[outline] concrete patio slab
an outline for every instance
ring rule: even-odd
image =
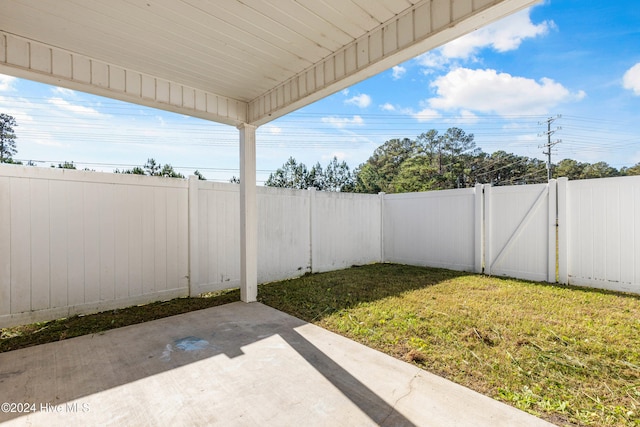
[[[0,354],[0,402],[4,402],[0,416],[3,426],[22,425],[67,426],[71,425],[164,426],[363,426],[376,425],[401,426],[547,426],[551,424],[398,360],[259,303],[235,303],[87,336]]]

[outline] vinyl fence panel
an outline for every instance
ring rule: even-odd
[[[296,277],[311,271],[311,242],[310,191],[263,187],[259,187],[257,192],[258,214],[258,282],[262,283]]]
[[[198,259],[196,275],[192,270],[192,287],[191,294],[196,295],[205,292],[230,288],[239,286],[240,277],[240,245],[239,186],[234,184],[197,181],[197,193],[190,196],[198,199],[197,212],[194,221],[197,221],[197,235],[192,235],[198,242],[191,256]]]
[[[567,225],[567,262],[568,280],[570,284],[594,287],[629,292],[640,293],[640,176],[573,181],[567,183],[566,207]]]
[[[361,265],[381,261],[381,204],[379,195],[321,192],[312,190],[312,215],[312,268],[314,272],[329,271],[356,265]]]
[[[188,289],[187,236],[187,187],[184,181],[158,178],[64,170],[9,166],[0,168],[0,324],[15,324],[119,307],[184,295]]]
[[[468,271],[474,271],[476,267],[476,253],[479,249],[476,234],[476,216],[481,214],[476,207],[476,188],[438,191],[422,193],[391,194],[384,196],[384,261]]]

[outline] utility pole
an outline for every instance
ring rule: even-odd
[[[547,120],[537,123],[541,125],[545,123],[547,124],[547,131],[537,136],[547,136],[547,143],[538,147],[541,148],[546,148],[546,151],[543,151],[543,155],[547,155],[547,169],[548,181],[551,180],[552,175],[551,148],[562,141],[560,140],[551,141],[551,136],[556,132],[563,128],[559,127],[551,131],[551,124],[558,119],[562,118],[562,115],[558,115],[555,117],[549,117]]]

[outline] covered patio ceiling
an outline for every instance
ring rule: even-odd
[[[257,227],[255,134],[257,127],[537,2],[532,0],[105,0],[0,0],[0,73],[19,77],[201,118],[238,127],[240,144],[240,266],[241,299],[247,303],[257,298]]]
[[[532,4],[535,0],[125,0],[0,0],[0,72],[7,74],[202,118],[236,126],[242,123],[261,125]]]

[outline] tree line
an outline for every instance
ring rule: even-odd
[[[501,151],[489,154],[476,147],[474,136],[457,127],[452,127],[442,134],[433,129],[414,138],[390,139],[376,148],[367,161],[351,172],[345,162],[338,163],[336,157],[324,171],[318,164],[310,169],[291,158],[268,179],[265,185],[303,189],[311,187],[329,191],[347,191],[363,193],[397,193],[473,187],[476,183],[491,184],[495,186],[543,183],[547,181],[546,161]],[[628,168],[624,167],[619,170],[610,166],[606,162],[584,163],[569,159],[565,159],[552,166],[552,177],[567,177],[572,180],[632,175],[640,175],[640,163]],[[347,183],[341,186],[335,183],[335,166],[339,165],[339,183]]]
[[[390,193],[425,191],[472,187],[478,183],[488,183],[496,186],[541,183],[547,182],[546,163],[542,160],[500,151],[489,154],[476,147],[474,136],[457,127],[452,127],[441,133],[432,129],[414,138],[390,139],[375,149],[367,161],[351,171],[346,162],[334,158],[323,168],[319,162],[309,168],[291,157],[267,179],[265,186],[305,189],[312,187],[322,191],[373,193],[383,192]],[[633,166],[617,169],[604,162],[584,163],[571,159],[565,159],[552,166],[552,177],[566,177],[572,180],[632,175],[640,175],[640,162]],[[6,114],[0,114],[0,163],[21,163],[12,158],[17,153],[15,128],[17,124],[15,118]],[[161,164],[150,157],[145,165],[123,170],[115,169],[114,173],[186,178],[169,164]],[[56,167],[76,170],[75,163],[65,161]],[[197,170],[193,173],[202,181],[206,178]],[[229,182],[238,183],[239,179],[234,176]]]

